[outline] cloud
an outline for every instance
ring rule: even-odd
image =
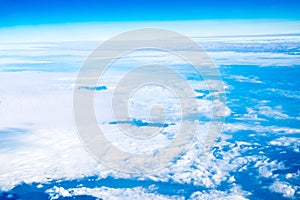
[[[46,191],[50,194],[52,200],[53,199],[58,199],[64,197],[70,197],[82,195],[86,195],[96,197],[102,199],[112,199],[121,200],[144,199],[152,199],[163,200],[172,199],[177,200],[184,199],[183,197],[177,196],[170,196],[153,193],[153,191],[141,187],[127,188],[115,188],[101,187],[89,188],[85,187],[73,188],[65,189],[61,187],[54,186],[54,187]]]
[[[269,132],[267,133],[285,134],[296,134],[300,133],[300,129],[288,127],[269,126],[257,125],[254,126],[250,124],[240,123],[226,123],[225,125],[224,123],[223,130],[226,132],[233,133],[239,131],[245,130],[250,131],[254,131],[258,133],[262,133]]]
[[[187,82],[191,85],[198,103],[198,110],[207,120],[200,121],[196,136],[188,149],[171,165],[155,173],[139,175],[133,174],[126,174],[114,171],[97,162],[85,151],[74,129],[72,99],[74,81],[77,74],[56,68],[50,73],[41,72],[42,68],[36,67],[34,72],[0,72],[0,78],[1,82],[0,89],[0,159],[5,161],[0,167],[0,186],[2,190],[9,190],[21,182],[30,183],[35,182],[44,183],[50,180],[77,179],[94,175],[100,178],[108,177],[147,180],[157,182],[185,184],[192,187],[203,188],[203,190],[195,191],[191,198],[231,198],[243,199],[247,197],[247,192],[240,190],[237,183],[242,184],[234,173],[241,173],[251,169],[259,182],[264,176],[276,182],[269,189],[289,197],[296,194],[296,188],[289,183],[285,183],[282,177],[275,173],[276,169],[288,168],[283,162],[272,159],[267,153],[271,148],[273,156],[279,154],[276,148],[287,150],[291,148],[297,153],[299,149],[295,138],[286,136],[300,133],[300,129],[284,126],[252,124],[248,120],[262,121],[272,118],[280,120],[292,118],[279,106],[269,106],[263,103],[253,107],[246,108],[247,114],[240,116],[240,123],[225,123],[223,128],[224,132],[213,147],[212,151],[207,155],[203,155],[202,148],[205,141],[210,124],[207,119],[211,114],[211,97],[218,94],[213,92],[209,93],[204,80],[194,79],[181,60],[160,52],[149,52],[145,54],[140,52],[133,55],[125,57],[123,64],[156,62],[163,64],[178,65],[183,74],[190,78]],[[137,119],[137,124],[132,124],[133,121],[120,121],[128,125],[146,125],[150,117],[151,105],[165,105],[165,112],[168,126],[152,140],[146,141],[131,141],[125,135],[121,136],[116,126],[118,122],[109,116],[111,105],[110,99],[117,83],[118,77],[122,77],[123,69],[129,69],[116,66],[97,86],[82,86],[84,90],[100,90],[104,92],[96,93],[95,100],[108,101],[100,106],[95,104],[97,119],[101,127],[110,136],[106,136],[118,147],[130,152],[137,152],[142,153],[165,147],[175,138],[180,119],[179,105],[175,98],[169,101],[172,96],[161,89],[147,87],[136,93],[130,101],[131,105],[129,109],[132,119]],[[285,36],[271,44],[267,42],[270,37],[259,38],[253,37],[246,42],[242,42],[244,37],[238,38],[234,37],[225,43],[211,40],[221,40],[222,38],[212,39],[206,44],[210,55],[220,64],[253,64],[261,66],[291,66],[299,63],[298,55],[288,53],[288,48],[293,48],[293,52],[297,54],[298,39],[292,44],[290,36]],[[24,64],[28,61],[41,62],[53,62],[72,63],[78,67],[83,62],[95,43],[80,43],[75,42],[65,43],[56,42],[49,44],[36,44],[9,46],[10,50],[0,49],[5,53],[2,67],[9,68],[8,64]],[[124,198],[174,198],[166,195],[159,194],[144,188],[129,188],[123,189],[103,187],[97,188],[73,188],[53,187],[49,192],[53,198],[60,196],[79,195],[84,193],[105,198],[111,195]],[[267,147],[252,141],[231,139],[240,131],[246,131],[258,137],[269,133],[269,140],[262,140],[268,145]],[[241,82],[265,84],[259,77],[236,76],[232,75],[228,78]],[[288,98],[299,99],[298,91],[280,90],[269,88],[270,91],[276,91],[280,95]],[[219,112],[221,116],[230,116],[233,111],[221,102],[215,102],[218,109],[225,109],[225,113]],[[218,190],[223,184],[227,184],[226,192]],[[213,85],[217,86],[221,82],[210,80]],[[18,66],[20,71],[24,70],[27,66]],[[194,116],[184,116],[193,121]],[[250,40],[256,40],[256,44],[252,44]],[[233,86],[225,85],[225,90]],[[33,70],[31,65],[26,69]],[[14,57],[21,53],[21,57]],[[154,126],[162,124],[151,124]],[[49,53],[50,57],[45,57]]]
[[[263,82],[258,79],[260,78],[256,77],[247,77],[240,75],[231,75],[228,77],[226,78],[237,80],[235,81],[242,82],[255,83],[262,84]]]
[[[18,134],[13,136],[8,133],[1,134],[1,141],[7,141],[1,144],[0,153],[1,160],[7,161],[0,166],[0,188],[3,190],[7,190],[12,188],[22,182],[28,183],[37,182],[43,183],[53,179],[61,179],[63,178],[70,179],[82,177],[82,175],[91,175],[94,170],[101,170],[103,176],[108,170],[98,164],[84,149],[74,131],[69,130],[53,129],[51,130],[46,129],[42,130],[29,130],[24,134]]]
[[[221,36],[210,38],[200,38],[195,36],[196,41],[200,41],[200,43],[217,65],[247,65],[270,66],[289,66],[300,65],[299,51],[300,35],[289,36],[285,34],[277,36],[268,35],[264,36],[235,36],[229,37]],[[101,43],[97,40],[87,41],[81,40],[65,42],[63,41],[48,42],[10,43],[4,43],[0,48],[1,57],[0,60],[0,70],[5,71],[13,70],[16,71],[45,71],[45,66],[52,71],[77,71],[90,53]],[[177,66],[184,65],[187,70],[187,62],[175,55],[160,51],[154,51],[149,50],[145,51],[140,51],[132,52],[127,55],[123,55],[121,59],[116,64],[125,66],[138,65],[153,63],[171,66]],[[179,51],[193,51],[185,47],[180,47]],[[246,80],[242,77],[240,77],[241,82]]]
[[[300,99],[300,91],[290,90],[285,90],[277,88],[267,88],[266,90],[268,91],[275,92],[281,96],[288,98],[295,99]]]
[[[298,55],[289,55],[277,52],[275,53],[271,53],[267,52],[265,53],[241,52],[227,51],[225,52],[208,52],[209,56],[213,59],[214,59],[217,64],[222,65],[254,65],[263,67],[278,66],[291,66],[300,65],[300,60]]]
[[[236,186],[228,192],[221,191],[217,190],[212,190],[208,192],[202,192],[198,191],[193,193],[190,198],[192,200],[199,200],[197,199],[206,200],[212,200],[210,199],[218,200],[244,200],[249,199],[245,196],[250,195],[245,192],[242,191]]]
[[[295,191],[294,187],[289,184],[285,182],[276,181],[270,186],[270,190],[274,191],[274,192],[282,194],[285,197],[294,197]]]
[[[279,108],[278,106],[274,108],[272,108],[268,106],[261,106],[257,109],[259,109],[258,114],[265,116],[269,118],[280,119],[287,119],[292,118],[286,114],[282,113],[282,109],[279,105]]]
[[[270,144],[271,145],[276,146],[280,146],[290,148],[294,151],[298,153],[300,152],[299,146],[300,148],[300,143],[299,138],[290,137],[286,137],[284,136],[279,138],[278,138],[269,142]]]

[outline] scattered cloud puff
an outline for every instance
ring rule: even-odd
[[[292,118],[288,115],[283,113],[282,108],[281,106],[277,106],[274,108],[272,108],[268,106],[260,106],[258,109],[258,114],[271,118],[278,119],[287,119]]]
[[[281,169],[285,169],[285,166],[281,162],[274,160],[271,161],[270,159],[266,158],[267,159],[259,160],[255,163],[254,167],[258,169],[259,174],[263,177],[264,177],[268,178],[273,176],[273,178],[277,176],[273,174],[274,169],[275,170]]]
[[[231,75],[227,78],[233,79],[239,82],[243,82],[254,83],[262,84],[263,82],[259,80],[259,78],[255,76],[254,77],[252,76],[253,77],[248,77],[240,75]]]
[[[287,147],[292,149],[296,152],[299,153],[300,151],[300,142],[299,138],[289,137],[283,137],[285,136],[278,138],[269,142],[271,144],[269,145],[278,146],[282,146]]]
[[[289,184],[285,182],[275,181],[270,187],[269,189],[277,193],[279,193],[283,195],[285,197],[290,197],[288,198],[294,197],[295,192],[295,188]]]
[[[246,196],[250,194],[248,193],[243,191],[237,186],[235,186],[228,192],[221,191],[217,190],[213,190],[206,192],[205,191],[203,192],[198,191],[193,193],[190,198],[192,200],[200,200],[198,199],[205,200],[212,200],[210,199],[219,200],[247,200],[248,198],[244,196]]]
[[[262,100],[255,104],[255,106],[251,107],[246,107],[246,109],[247,113],[234,113],[233,115],[234,119],[242,121],[248,120],[252,121],[261,122],[266,122],[273,119],[274,120],[300,120],[300,116],[291,116],[287,114],[286,113],[281,105],[274,106],[268,106],[269,103],[270,105],[270,101]],[[297,98],[296,96],[292,96],[292,98]],[[281,91],[278,92],[281,93]]]
[[[300,91],[297,91],[285,90],[277,88],[267,88],[266,90],[268,91],[275,92],[281,96],[288,98],[296,99],[300,99]]]

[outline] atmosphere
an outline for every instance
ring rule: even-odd
[[[161,1],[157,0],[145,1],[140,1],[136,0],[123,2],[114,0],[110,1],[101,1],[91,0],[81,1],[77,0],[71,1],[47,0],[43,1],[31,0],[33,1],[19,0],[2,0],[0,3],[0,26],[32,25],[81,22],[126,21],[161,21],[184,20],[221,19],[281,19],[296,20],[300,19],[299,9],[300,5],[300,1],[294,0],[278,0],[274,1],[270,0],[226,1],[219,0],[203,1],[196,0],[184,1],[175,0],[173,1]]]

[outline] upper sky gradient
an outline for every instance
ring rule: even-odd
[[[230,1],[222,1],[215,0],[203,1],[199,0],[183,1],[174,0],[170,1],[157,0],[143,1],[139,0],[129,1],[122,1],[112,0],[108,1],[86,0],[82,1],[76,0],[71,1],[51,0],[39,1],[33,0],[29,1],[23,0],[0,0],[0,27],[6,27],[22,25],[56,24],[61,23],[96,22],[104,22],[143,21],[161,21],[184,20],[231,19],[275,19],[300,20],[299,10],[300,6],[300,1],[296,0],[266,0]]]

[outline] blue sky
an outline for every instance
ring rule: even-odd
[[[225,19],[269,19],[300,20],[299,8],[300,6],[300,1],[294,0],[259,0],[237,1],[221,1],[216,0],[204,1],[197,0],[185,1],[180,1],[176,0],[170,1],[155,0],[147,1],[118,1],[116,0],[106,1],[86,0],[82,1],[77,0],[69,1],[51,0],[39,1],[33,0],[29,1],[23,0],[0,0],[0,27],[8,27],[22,25],[54,24],[61,23],[96,22],[115,22],[138,21],[162,21],[185,20],[202,20]]]

